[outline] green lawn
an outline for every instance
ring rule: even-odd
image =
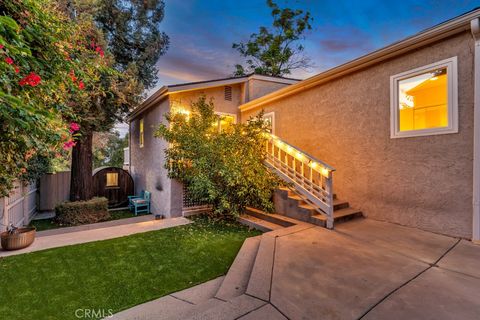
[[[62,225],[55,222],[53,218],[52,219],[32,220],[30,223],[31,226],[35,226],[37,231],[41,231],[46,230],[59,228],[70,227],[67,225]],[[135,217],[135,216],[131,211],[127,210],[122,210],[118,211],[111,211],[110,213],[111,217],[108,221],[116,220]],[[143,214],[139,214],[138,216],[139,216]]]
[[[0,259],[0,319],[76,319],[75,310],[79,309],[112,310],[116,312],[188,287],[198,284],[225,274],[235,257],[245,238],[259,234],[235,223],[210,223],[204,218],[197,218],[194,224],[128,236],[114,239],[58,248]]]

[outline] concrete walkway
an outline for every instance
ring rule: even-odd
[[[244,320],[301,319],[433,319],[438,320],[447,319],[478,320],[480,313],[480,246],[466,241],[392,224],[365,219],[360,219],[338,225],[334,231],[305,224],[295,226],[263,234],[260,240],[246,242],[226,277],[136,307],[116,314],[113,319],[123,320],[172,319],[240,319]],[[247,291],[227,300],[219,298],[219,292],[226,291],[221,287],[234,283],[234,272],[240,278],[247,274],[249,279]],[[254,265],[245,273],[248,258],[253,253]],[[230,289],[238,289],[238,284]],[[244,274],[240,274],[242,267]]]
[[[53,248],[96,241],[121,237],[139,233],[163,229],[187,224],[192,222],[183,217],[160,220],[154,220],[153,215],[139,217],[119,220],[76,227],[55,229],[38,232],[35,240],[32,245],[24,249],[13,251],[5,251],[0,248],[0,258],[15,255],[37,251]]]

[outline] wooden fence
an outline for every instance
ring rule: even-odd
[[[40,178],[40,211],[53,211],[56,205],[65,201],[69,200],[70,186],[71,173],[72,172],[68,171],[50,174],[46,174]]]
[[[21,182],[15,182],[13,188],[7,197],[0,198],[0,230],[4,231],[8,225],[13,224],[16,226],[20,226],[28,224],[35,213],[37,209],[37,183],[25,184]]]

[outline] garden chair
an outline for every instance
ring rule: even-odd
[[[133,199],[139,199],[139,198],[143,199],[144,197],[144,190],[142,190],[140,194],[141,195],[132,195],[127,197],[128,199],[128,206],[131,211],[134,209],[134,206],[132,202]]]
[[[150,213],[150,199],[151,195],[149,191],[145,191],[143,195],[143,198],[135,198],[130,200],[132,204],[134,211],[135,215],[138,215],[138,213]]]

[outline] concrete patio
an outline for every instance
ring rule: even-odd
[[[113,319],[314,319],[480,319],[480,246],[461,240],[393,224],[364,219],[358,219],[339,225],[332,231],[304,223],[266,233],[259,237],[247,239],[226,276],[196,287],[158,299],[116,314]]]

